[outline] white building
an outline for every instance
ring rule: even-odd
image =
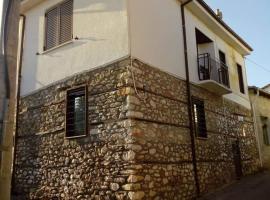
[[[23,0],[21,6],[22,19],[25,25],[22,29],[24,34],[22,51],[21,80],[21,94],[16,144],[15,180],[12,193],[18,199],[52,199],[56,198],[73,199],[129,199],[133,200],[154,199],[178,199],[189,200],[213,190],[242,176],[255,172],[259,167],[257,146],[248,92],[244,57],[252,52],[252,48],[221,19],[221,13],[216,14],[203,0],[180,1],[171,0]]]
[[[24,0],[22,4],[22,12],[26,17],[24,52],[22,68],[22,95],[26,95],[72,75],[98,67],[130,55],[144,62],[161,69],[185,80],[185,67],[180,2],[175,0],[165,1],[160,0],[136,1],[119,0],[95,1],[78,0],[74,1],[72,39],[48,51],[44,50],[45,26],[45,12],[62,0],[53,0],[39,1]],[[247,92],[247,82],[244,57],[250,54],[252,49],[218,17],[214,13],[203,1],[194,0],[186,6],[185,10],[188,56],[191,81],[200,85],[198,70],[198,56],[205,53],[209,53],[212,59],[219,61],[221,55],[228,67],[229,75],[229,83],[232,93],[225,97],[249,108],[249,98]],[[244,91],[240,92],[238,66],[241,68],[243,79]],[[196,43],[196,32],[198,37]]]

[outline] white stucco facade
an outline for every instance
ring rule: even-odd
[[[131,39],[131,55],[138,58],[151,65],[182,78],[185,78],[185,63],[184,59],[182,25],[181,19],[180,4],[178,1],[174,0],[139,0],[133,1],[131,0],[129,4]]]
[[[22,68],[22,95],[26,95],[36,90],[55,82],[80,72],[94,68],[126,56],[129,54],[128,29],[128,25],[126,4],[126,0],[74,0],[74,6],[73,29],[73,36],[79,38],[79,40],[74,40],[63,46],[47,52],[43,52],[44,40],[44,23],[46,10],[63,0],[45,0],[39,4],[24,13],[26,17],[26,21],[24,45],[24,52]]]
[[[22,73],[22,95],[26,95],[36,90],[80,72],[94,68],[129,55],[151,65],[182,79],[186,78],[184,55],[184,46],[181,16],[181,3],[177,0],[74,0],[74,9],[73,36],[80,38],[62,46],[48,52],[43,52],[44,40],[44,15],[46,10],[62,0],[39,0],[39,3],[31,8],[25,9],[26,20],[24,50]],[[244,58],[249,52],[240,41],[227,31],[202,8],[195,0],[186,7],[185,12],[188,53],[188,58],[191,82],[199,84],[197,57],[198,56],[195,29],[197,28],[213,41],[210,48],[201,46],[200,51],[209,51],[212,58],[218,59],[218,51],[220,50],[224,52],[226,56],[226,63],[229,68],[230,86],[233,93],[224,96],[250,109],[249,98],[247,88],[247,81]],[[245,94],[240,93],[237,69],[237,64],[242,65],[245,88]]]
[[[180,2],[175,0],[150,0],[146,1],[140,0],[130,1],[129,6],[131,49],[131,55],[151,65],[159,68],[184,80],[186,76],[185,70],[184,53]],[[206,53],[210,53],[212,58],[219,60],[218,51],[220,50],[224,52],[226,56],[226,62],[229,68],[230,85],[233,93],[225,96],[225,97],[238,103],[248,108],[250,108],[249,98],[247,88],[247,80],[245,67],[244,56],[235,49],[241,48],[233,38],[229,38],[227,41],[225,40],[227,36],[222,38],[219,36],[219,32],[213,32],[218,24],[214,22],[211,26],[207,25],[194,14],[193,15],[194,9],[187,8],[185,11],[186,27],[187,35],[188,57],[190,76],[190,81],[196,84],[199,83],[197,57],[197,46],[196,41],[195,28],[199,29],[213,41],[212,46],[214,47]],[[237,69],[237,64],[241,65],[243,69],[244,82],[245,86],[245,94],[240,93]],[[231,46],[235,44],[235,48]],[[194,4],[190,7],[193,8]]]

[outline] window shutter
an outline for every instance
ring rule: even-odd
[[[59,42],[61,44],[70,41],[72,38],[72,30],[73,12],[73,0],[69,0],[60,5],[60,33]]]
[[[237,64],[237,68],[238,74],[239,84],[240,92],[244,94],[245,92],[244,80],[243,77],[242,66],[241,66]]]
[[[58,14],[58,8],[55,8],[46,13],[46,35],[45,48],[46,50],[54,47],[58,45],[58,29],[59,25]]]

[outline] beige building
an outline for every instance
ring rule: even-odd
[[[263,167],[270,168],[270,86],[268,85],[266,86],[262,88],[253,87],[249,87],[249,93],[252,105],[254,110],[254,114],[256,117],[256,122],[258,134],[258,140]]]

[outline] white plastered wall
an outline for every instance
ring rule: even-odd
[[[131,37],[131,55],[155,67],[157,67],[163,70],[181,78],[185,78],[185,68],[184,57],[181,16],[180,7],[180,3],[176,0],[129,0],[130,33]]]
[[[74,0],[74,10],[73,35],[80,39],[48,52],[43,52],[44,40],[44,16],[47,9],[62,1],[63,0],[46,0],[37,6],[24,13],[26,17],[26,21],[24,45],[24,52],[22,68],[22,82],[21,87],[22,95],[26,95],[38,89],[70,76],[105,64],[129,55],[128,28],[127,7],[126,0]],[[41,55],[36,55],[38,53]]]
[[[219,60],[219,50],[225,53],[226,57],[226,62],[229,68],[230,86],[233,93],[229,94],[230,95],[225,95],[225,98],[229,99],[246,107],[250,109],[250,105],[248,91],[248,87],[245,64],[244,57],[237,52],[234,48],[227,43],[216,34],[200,20],[191,12],[187,9],[185,10],[186,22],[187,39],[188,49],[189,63],[190,77],[191,81],[198,84],[199,78],[198,80],[197,57],[197,50],[196,41],[195,28],[199,29],[203,33],[213,41],[214,48],[214,52],[210,52],[211,56],[215,55],[215,59]],[[241,94],[239,87],[239,82],[237,68],[237,64],[242,66],[244,82],[245,86],[245,94]]]

